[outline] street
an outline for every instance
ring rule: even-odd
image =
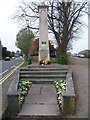
[[[0,74],[0,80],[2,78],[7,74],[13,69],[17,66],[22,62],[22,59],[21,58],[18,58],[14,59],[13,60],[11,59],[10,61],[6,61],[4,60],[0,61],[1,65]]]
[[[13,79],[17,74],[18,76],[19,70],[18,72],[19,68],[18,66],[22,63],[23,59],[19,58],[15,58],[15,59],[9,61],[5,61],[5,60],[0,61],[0,83],[1,81],[0,86],[0,90],[1,88],[0,93],[1,97],[0,100],[1,98],[0,102],[1,100],[2,113],[4,113],[6,109],[8,104],[7,95],[8,90],[11,83]],[[16,70],[13,72],[12,72],[15,68]],[[10,74],[10,75],[7,74],[11,73]],[[5,78],[6,76],[6,80]]]

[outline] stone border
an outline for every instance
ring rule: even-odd
[[[20,91],[18,91],[19,75],[18,73],[18,76],[14,77],[11,83],[7,93],[8,101],[8,111],[11,113],[18,113],[20,109]]]
[[[67,114],[71,114],[75,112],[75,93],[74,86],[72,78],[72,72],[71,68],[68,68],[68,71],[66,77],[66,91],[64,92],[62,92],[63,106],[62,110],[62,114],[67,115]]]

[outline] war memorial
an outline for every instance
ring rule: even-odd
[[[17,75],[13,80],[7,93],[8,99],[8,108],[9,114],[15,114],[15,118],[13,119],[26,120],[31,120],[29,119],[35,120],[40,119],[47,120],[45,119],[54,120],[58,120],[61,118],[65,117],[66,115],[74,113],[75,109],[75,92],[72,77],[72,70],[66,65],[64,65],[52,64],[48,66],[45,64],[38,66],[38,63],[37,64],[33,64],[29,65],[26,67],[21,67],[18,73],[18,77]],[[46,63],[48,59],[49,61],[50,59],[49,51],[48,32],[48,28],[47,17],[48,7],[46,6],[40,6],[38,7],[39,13],[39,55],[38,62],[41,60],[44,60],[45,62]]]

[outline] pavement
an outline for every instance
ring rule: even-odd
[[[7,92],[14,77],[18,75],[19,69],[17,70],[8,78],[6,78],[8,79],[4,81],[0,86],[2,86],[2,94],[1,92],[2,95],[0,97],[2,96],[2,113],[4,113],[8,105]]]
[[[73,77],[75,89],[76,95],[76,115],[72,116],[68,116],[68,117],[83,118],[88,118],[88,66],[89,68],[88,63],[88,59],[86,58],[71,58],[70,61],[69,65],[72,69],[73,73]]]
[[[38,117],[43,116],[60,116],[60,112],[57,102],[57,97],[56,90],[54,86],[54,85],[49,84],[51,85],[46,84],[48,85],[44,84],[33,84],[30,90],[29,91],[28,95],[23,106],[22,107],[22,108],[19,114],[17,115],[22,116],[40,116]]]
[[[4,114],[6,114],[6,110],[8,105],[7,92],[8,91],[9,87],[14,77],[18,75],[19,71],[20,68],[17,69],[14,73],[12,73],[10,76],[8,75],[6,76],[7,79],[5,80],[5,76],[4,79],[2,78],[3,79],[3,82],[0,83],[0,118],[2,116],[2,114],[4,115]],[[12,62],[10,63],[10,61],[7,61],[5,62],[4,60],[2,64],[4,66],[4,62],[6,66],[5,67],[8,67],[9,70],[10,66],[14,65],[14,64],[17,64],[18,62],[21,62],[21,60],[19,59],[15,61],[15,63],[13,63],[14,61],[13,59]],[[4,73],[3,75],[5,75]],[[3,70],[4,70],[4,67]],[[9,65],[11,65],[9,66]],[[9,64],[8,63],[9,63]],[[2,75],[1,75],[2,76]]]

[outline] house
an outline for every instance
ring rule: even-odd
[[[35,39],[29,52],[29,55],[33,55],[32,54],[39,51],[39,38]],[[49,46],[50,54],[55,53],[56,49],[53,47],[55,46],[51,44],[49,39]]]
[[[32,60],[37,61],[38,61],[38,57],[39,45],[39,38],[38,38],[36,39],[35,39],[29,52],[30,57],[31,55]],[[56,49],[53,47],[55,46],[51,44],[49,39],[49,46],[50,56],[55,53]]]

